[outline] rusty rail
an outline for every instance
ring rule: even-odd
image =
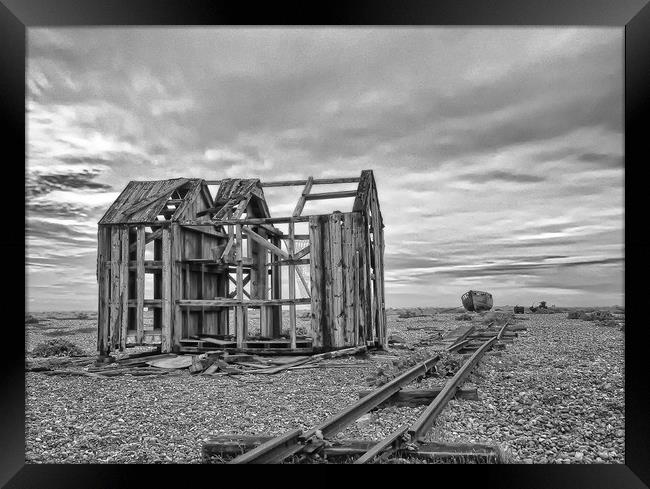
[[[424,374],[440,360],[439,355],[435,355],[410,369],[356,402],[342,411],[330,417],[311,430],[301,434],[293,430],[266,442],[252,450],[234,459],[229,463],[278,463],[288,456],[298,453],[304,449],[307,444],[318,431],[322,437],[328,437],[337,433],[366,413],[385,401],[401,389],[403,385],[407,384]]]
[[[500,339],[508,325],[507,321],[497,334],[497,335],[489,339],[481,346],[446,384],[442,390],[414,423],[410,427],[402,426],[372,447],[354,463],[360,464],[369,462],[390,446],[397,450],[402,443],[402,436],[407,433],[411,441],[421,442],[439,415],[460,386],[478,363],[485,352],[491,348],[493,344]]]

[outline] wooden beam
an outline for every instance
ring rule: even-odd
[[[350,191],[327,192],[321,193],[312,193],[304,197],[309,201],[314,200],[333,199],[340,198],[357,197],[357,190],[352,190]]]
[[[183,299],[176,301],[176,304],[180,306],[201,306],[230,307],[242,305],[243,306],[257,307],[262,306],[274,306],[296,304],[310,304],[312,299],[306,298],[297,298],[292,300],[288,299],[251,299],[246,301],[242,300],[219,298],[210,300]]]
[[[251,278],[250,274],[248,274],[244,277],[243,282],[244,287],[248,282],[249,282]],[[234,278],[229,274],[228,273],[228,278],[233,284],[237,285],[237,282],[235,278]]]
[[[172,319],[172,278],[171,269],[172,265],[171,254],[171,234],[169,229],[164,229],[162,235],[162,288],[161,343],[161,352],[166,353],[171,351],[172,345],[171,327]]]
[[[282,306],[273,306],[266,309],[269,310],[271,337],[276,338],[280,337],[282,330],[283,321],[282,314]],[[275,266],[271,268],[271,298],[278,300],[282,298],[282,267],[277,267]],[[281,247],[281,243],[280,239],[276,237],[272,237],[270,241],[278,247]],[[272,261],[278,259],[277,255],[272,255]]]
[[[308,178],[304,188],[295,208],[292,215],[295,217],[300,216],[305,205],[307,196],[310,192],[313,184],[314,179],[310,176]]]
[[[144,260],[145,271],[152,270],[162,270],[163,263],[162,260]],[[129,269],[137,270],[138,264],[138,260],[130,260],[132,261],[125,262]]]
[[[109,333],[110,311],[109,303],[110,297],[109,282],[110,276],[110,254],[111,250],[110,237],[111,228],[107,226],[99,226],[97,235],[98,237],[97,276],[98,284],[98,325],[97,348],[101,356],[109,354]]]
[[[295,234],[294,236],[295,240],[309,240],[309,234]],[[276,235],[277,237],[282,239],[284,240],[288,239],[289,235],[280,233]]]
[[[247,226],[238,226],[238,228],[242,230],[253,240],[273,253],[283,258],[288,259],[290,258],[290,255],[281,249],[271,243]]]
[[[125,226],[122,230],[121,234],[121,257],[120,286],[120,298],[122,306],[121,321],[121,327],[119,337],[119,346],[122,351],[126,348],[126,339],[128,328],[128,317],[129,315],[128,303],[129,271],[129,228]]]
[[[162,227],[151,233],[145,235],[145,244],[147,244],[153,240],[158,238],[162,236],[162,231]],[[137,241],[136,243],[132,243],[129,247],[129,251],[133,251],[136,250],[137,246]]]
[[[295,303],[291,303],[289,307],[290,333],[291,348],[296,348],[296,308]],[[296,270],[294,262],[289,264],[289,300],[295,300],[295,290]],[[294,246],[295,242],[294,237],[294,223],[290,222],[288,226],[289,230],[288,253],[292,257],[294,253]]]
[[[296,265],[310,264],[310,259],[301,259],[297,260],[287,259],[285,260],[278,260],[266,263],[265,265],[268,266],[277,266]]]
[[[405,407],[415,407],[430,404],[442,390],[443,386],[430,389],[404,389],[397,392],[381,404],[376,407],[380,409],[390,406]],[[455,399],[475,400],[479,399],[476,388],[459,388],[455,393]],[[364,397],[372,392],[372,390],[363,390],[358,392],[359,399]]]
[[[220,232],[215,229],[206,228],[205,226],[199,226],[187,225],[181,227],[212,236],[222,238],[227,238],[228,236],[227,234]],[[213,223],[215,227],[221,225]]]
[[[313,184],[330,184],[351,183],[355,183],[359,182],[359,177],[343,177],[341,178],[332,178],[314,179]],[[294,186],[306,185],[307,180],[293,180],[289,181],[263,182],[260,183],[262,187],[271,187]],[[221,184],[222,180],[210,180],[205,183],[211,185],[217,185]]]
[[[238,302],[243,302],[243,277],[242,254],[242,225],[236,225],[236,252],[237,268],[236,289]],[[236,317],[236,339],[238,348],[242,348],[246,339],[247,331],[247,326],[245,322],[243,307],[239,305],[235,309]]]
[[[110,317],[108,343],[109,349],[114,349],[117,343],[118,334],[121,327],[120,280],[120,271],[121,265],[120,261],[121,253],[121,237],[122,229],[118,226],[111,227],[111,248],[110,285]]]
[[[180,226],[173,224],[170,230],[171,236],[171,266],[172,288],[171,298],[173,307],[172,330],[172,350],[177,351],[181,346],[182,330],[183,322],[181,309],[175,302],[180,299],[183,299],[182,282],[182,265],[180,261],[184,258],[183,237]]]
[[[228,298],[235,298],[235,297],[237,294],[237,290],[234,290],[228,294]],[[250,299],[251,297],[249,293],[245,290],[243,290],[243,295]]]
[[[246,225],[258,225],[282,223],[295,222],[308,222],[310,217],[311,216],[297,216],[299,217],[285,216],[287,217],[263,218],[228,219],[224,219],[217,221],[208,222],[202,221],[179,221],[179,224],[183,225],[204,226],[225,225],[233,225],[237,224]]]
[[[332,322],[332,332],[333,346],[340,348],[345,346],[345,320],[343,274],[344,273],[342,247],[342,222],[340,214],[334,214],[329,217],[330,245],[331,259],[330,266],[332,277],[332,308],[333,313]]]
[[[295,260],[300,259],[310,253],[310,245],[307,245],[307,246],[298,252],[293,254],[293,259]]]
[[[144,336],[143,311],[144,304],[145,270],[145,226],[138,226],[136,233],[136,298],[137,302],[136,317],[136,343],[142,343]]]
[[[300,279],[306,293],[307,297],[311,297],[310,286],[307,282],[306,278],[305,277],[300,268],[296,268],[296,272],[298,273],[299,280]]]

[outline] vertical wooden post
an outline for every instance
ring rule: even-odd
[[[167,228],[163,228],[162,235],[162,299],[161,330],[161,353],[171,352],[172,341],[171,332],[172,317],[171,306],[172,302],[171,247],[170,230]]]
[[[172,291],[171,298],[173,310],[172,331],[172,336],[173,340],[172,349],[176,351],[181,347],[180,341],[182,336],[183,323],[181,307],[176,303],[179,299],[183,299],[181,265],[179,261],[183,259],[183,252],[182,239],[180,231],[180,225],[172,223],[170,228],[171,238],[171,254],[170,258],[172,274]]]
[[[120,284],[120,277],[121,237],[122,231],[120,226],[111,226],[111,261],[110,274],[111,278],[110,291],[110,318],[108,343],[110,350],[114,349],[117,343],[119,331],[121,327],[121,321]]]
[[[162,271],[157,271],[154,273],[153,288],[153,298],[155,299],[162,300]],[[155,329],[162,330],[162,308],[153,308],[153,328]],[[162,262],[162,239],[156,239],[153,241],[154,249],[154,260]]]
[[[335,346],[334,324],[333,289],[333,271],[331,256],[331,243],[330,220],[329,216],[324,216],[320,222],[322,237],[322,259],[323,269],[322,304],[322,319],[323,345],[326,350],[328,350]]]
[[[191,292],[192,291],[190,281],[190,267],[189,263],[183,263],[184,277],[184,298],[190,299],[194,299],[194,298]],[[190,308],[185,306],[185,324],[186,330],[185,335],[190,336],[195,333],[193,330],[190,315]],[[185,243],[187,246],[187,237]],[[185,249],[185,253],[190,254],[186,251]]]
[[[129,229],[127,225],[122,229],[121,236],[121,260],[120,283],[120,298],[122,310],[121,313],[121,325],[119,333],[119,348],[123,351],[126,347],[126,341],[128,328],[129,306],[128,302],[129,296],[128,288],[129,286]]]
[[[236,281],[237,301],[243,301],[243,285],[242,242],[242,230],[241,225],[237,224],[236,227],[236,260],[237,266]],[[243,305],[238,305],[235,310],[236,312],[236,340],[238,348],[243,348],[246,339],[247,331],[247,324],[245,324],[244,309]]]
[[[323,348],[322,301],[322,295],[324,291],[322,287],[323,279],[322,249],[320,220],[317,216],[311,216],[309,222],[309,231],[310,253],[311,257],[310,264],[311,314],[311,321],[312,343],[314,348]]]
[[[356,283],[354,280],[354,253],[353,214],[347,213],[343,215],[342,240],[343,272],[343,300],[344,322],[344,338],[346,346],[353,346],[357,344],[354,337],[354,309],[355,305],[354,298],[354,290]]]
[[[345,313],[343,306],[343,281],[341,225],[341,214],[334,214],[329,217],[331,256],[332,286],[332,306],[333,346],[340,348],[345,345],[344,336],[345,323],[344,318]]]
[[[353,335],[354,339],[352,344],[356,346],[365,344],[360,338],[360,328],[361,312],[359,296],[360,280],[360,270],[359,251],[355,251],[353,259],[353,284],[354,290],[353,295],[354,307],[353,312],[354,316],[353,323]]]
[[[372,211],[372,218],[374,249],[374,278],[376,302],[376,306],[375,311],[379,341],[385,348],[387,345],[387,340],[385,318],[385,310],[383,284],[383,237],[382,224],[380,220],[380,213],[378,207],[376,189],[373,182],[369,196],[370,204]]]
[[[136,241],[137,245],[136,256],[136,336],[136,344],[142,344],[144,339],[144,331],[143,314],[144,302],[145,272],[144,268],[145,250],[145,226],[137,226],[137,236]]]
[[[281,336],[283,322],[282,313],[282,306],[270,306],[271,316],[271,334],[272,338],[277,338]],[[282,266],[274,265],[272,267],[272,299],[282,299]],[[273,236],[271,239],[271,243],[278,247],[281,247],[281,239]],[[272,261],[278,261],[279,257],[272,253]]]
[[[110,309],[110,281],[109,262],[111,249],[110,242],[110,227],[104,226],[99,226],[98,231],[98,323],[97,349],[99,354],[104,356],[108,354],[110,350],[108,341],[109,335]]]
[[[290,332],[290,347],[295,350],[296,347],[296,307],[295,303],[290,303],[289,308]],[[292,261],[294,259],[295,239],[295,226],[293,220],[288,223],[289,238],[287,243],[288,247],[288,253]],[[296,275],[295,264],[291,263],[289,266],[289,299],[294,300],[295,298],[295,283]]]

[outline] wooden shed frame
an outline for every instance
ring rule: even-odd
[[[386,326],[383,259],[384,251],[383,223],[373,171],[364,169],[359,177],[316,179],[261,183],[258,179],[237,179],[211,180],[181,178],[161,181],[130,182],[98,223],[97,277],[98,281],[98,350],[101,356],[130,346],[155,345],[163,352],[195,353],[217,349],[272,354],[303,354],[361,345],[386,347]],[[304,186],[291,217],[271,217],[264,195],[264,187]],[[301,215],[307,200],[354,197],[352,211],[327,214]],[[309,304],[311,308],[311,335],[296,335],[296,305]],[[312,193],[312,185],[358,183],[357,190]],[[248,337],[249,309],[259,309],[260,336]],[[300,280],[308,291],[308,298],[296,298],[296,278]],[[144,327],[144,308],[153,309],[153,329]],[[309,222],[309,234],[300,235],[294,233],[297,222]],[[282,298],[282,269],[288,272],[288,298]],[[283,307],[288,308],[289,332],[283,335]],[[310,264],[308,279],[304,277],[297,265]],[[148,289],[152,296],[145,298],[145,279],[148,275],[152,284]],[[296,239],[310,242],[301,250],[295,250]],[[208,185],[220,185],[213,200]],[[288,223],[288,234],[275,227],[280,223]]]

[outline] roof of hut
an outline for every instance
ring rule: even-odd
[[[198,179],[177,178],[173,179],[152,181],[130,181],[98,223],[103,224],[153,223],[163,221],[174,221],[187,218],[187,212],[197,198],[205,199],[205,207],[210,207],[213,202],[204,180]]]

